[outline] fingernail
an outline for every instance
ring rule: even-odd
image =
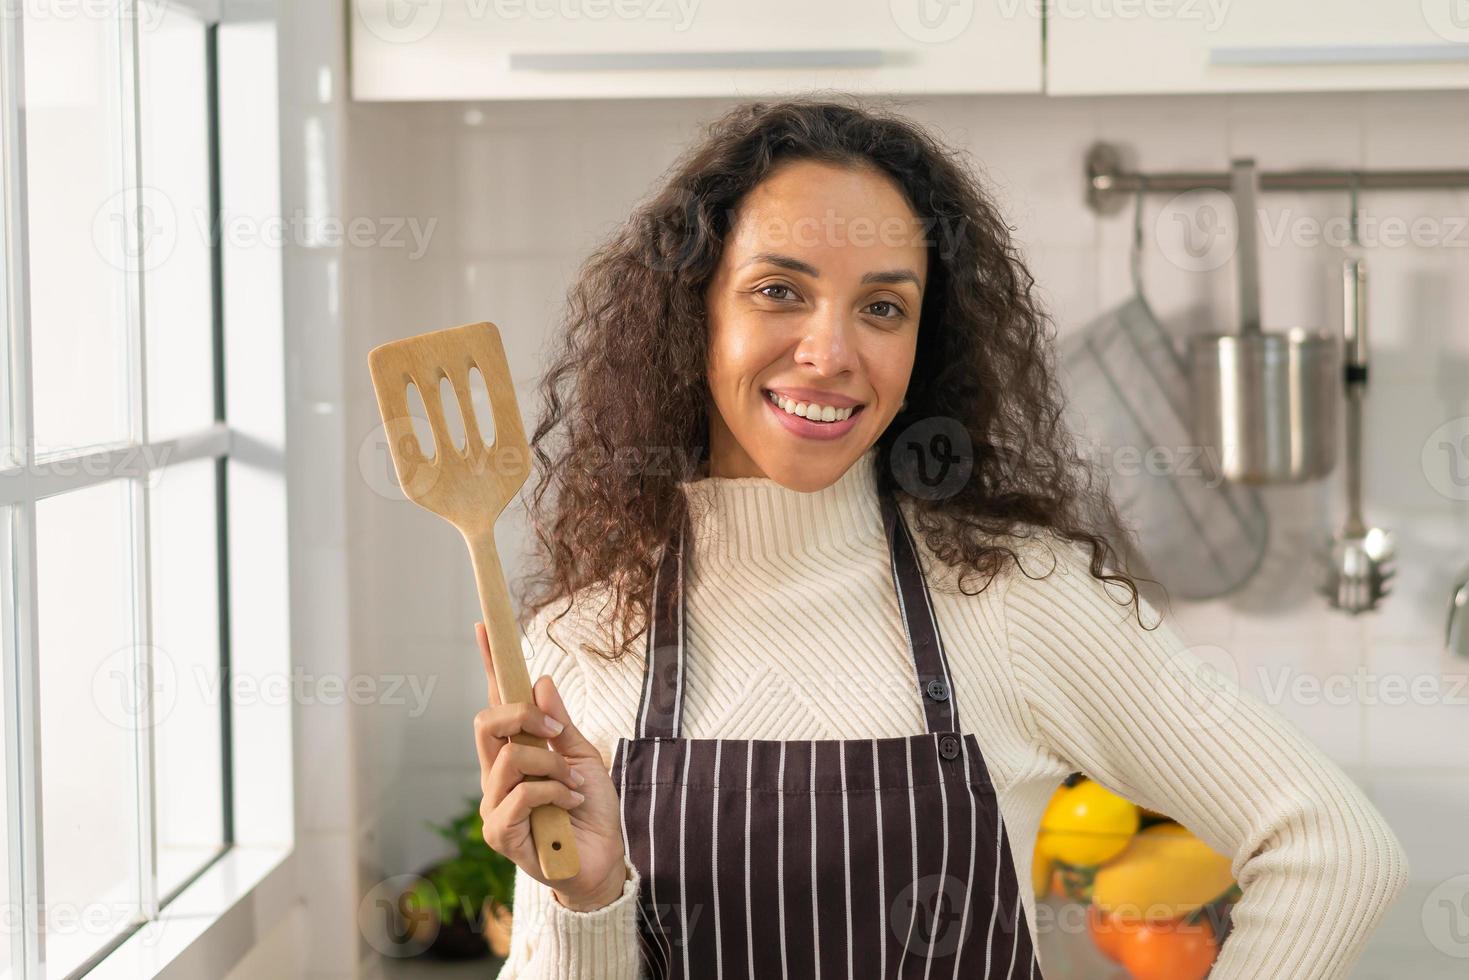
[[[586,777],[578,771],[572,769],[571,776],[575,785],[582,785],[585,783]]]
[[[576,791],[571,791],[571,794],[574,800],[574,805],[580,805],[585,799],[585,795]]]
[[[558,720],[548,716],[545,723],[553,736],[558,735],[564,730],[565,725]]]

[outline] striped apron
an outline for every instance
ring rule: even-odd
[[[663,554],[656,574],[644,683],[635,737],[617,739],[611,773],[620,795],[624,841],[629,860],[642,873],[637,921],[644,976],[652,978],[1027,978],[1040,977],[996,794],[976,738],[961,732],[945,654],[910,531],[892,498],[880,493],[892,571],[928,729],[912,736],[847,740],[733,740],[680,738],[685,659],[683,628],[683,536]]]

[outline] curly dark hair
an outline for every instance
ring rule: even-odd
[[[1054,327],[1033,293],[1033,281],[1000,213],[966,161],[911,120],[857,96],[835,95],[742,103],[710,123],[658,186],[584,263],[569,292],[561,342],[541,383],[542,414],[530,443],[539,474],[529,511],[540,546],[521,592],[525,618],[590,586],[604,593],[603,618],[621,641],[591,652],[615,661],[646,628],[655,563],[686,517],[687,502],[678,485],[708,459],[711,394],[707,384],[705,295],[740,201],[778,165],[797,159],[873,169],[893,180],[918,218],[941,233],[926,236],[929,270],[907,403],[878,440],[878,487],[915,501],[915,531],[940,560],[960,570],[960,589],[969,595],[985,589],[1009,559],[1028,575],[1006,537],[1028,538],[1039,528],[1090,548],[1089,573],[1106,583],[1120,583],[1140,616],[1138,580],[1124,570],[1135,546],[1111,499],[1067,431],[1054,361]],[[925,483],[925,459],[894,451],[901,437],[935,419],[943,431],[959,431],[948,450],[970,476],[945,495],[906,492]],[[986,580],[976,592],[963,589],[968,574]]]

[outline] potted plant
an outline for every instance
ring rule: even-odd
[[[426,825],[454,845],[455,854],[420,871],[419,880],[403,897],[403,904],[411,904],[421,922],[436,930],[425,952],[429,955],[453,959],[476,958],[492,953],[501,959],[508,955],[516,865],[485,843],[478,799],[468,796],[466,810],[442,824],[425,821]]]

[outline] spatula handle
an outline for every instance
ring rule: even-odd
[[[488,632],[496,682],[502,703],[533,703],[533,693],[491,525],[481,532],[464,535],[470,551],[483,618]],[[530,821],[543,875],[549,882],[575,877],[581,868],[572,831],[570,817],[566,810],[550,803],[532,809]],[[547,740],[522,731],[511,738],[518,743],[539,748],[547,748]],[[525,780],[548,778],[527,774]]]

